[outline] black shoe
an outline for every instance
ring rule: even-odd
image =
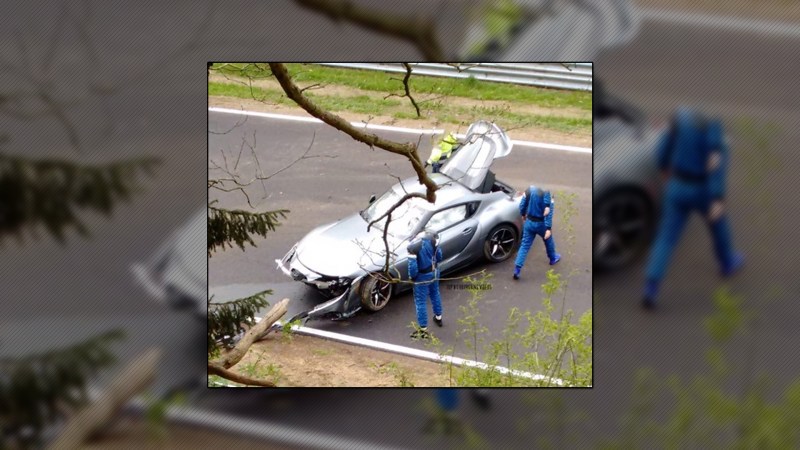
[[[428,333],[427,329],[421,328],[420,328],[411,333],[410,337],[413,339],[426,339],[430,337],[429,333]]]
[[[645,310],[652,311],[656,309],[656,302],[654,298],[645,296],[642,301],[642,306]]]
[[[477,391],[473,391],[472,396],[473,400],[476,404],[481,410],[489,410],[491,406],[491,402],[488,396],[485,392]]]
[[[436,324],[440,327],[444,326],[443,325],[443,320],[442,318],[438,318],[438,320],[435,316],[433,319]]]

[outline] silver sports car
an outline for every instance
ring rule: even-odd
[[[380,217],[407,193],[426,191],[416,178],[410,178],[396,184],[378,199],[371,198],[368,208],[333,223],[323,225],[313,230],[290,249],[282,259],[276,261],[278,268],[293,279],[314,287],[331,299],[291,319],[314,318],[348,318],[363,308],[372,312],[382,310],[393,296],[412,287],[408,280],[408,245],[420,231],[427,230],[438,233],[444,258],[439,266],[443,274],[451,273],[484,258],[491,262],[502,262],[511,256],[519,240],[522,223],[518,210],[521,193],[497,179],[489,169],[493,160],[509,154],[513,145],[506,133],[493,123],[478,121],[468,129],[463,145],[442,167],[440,173],[430,175],[438,187],[435,205],[420,198],[411,198],[393,211],[386,232],[389,252],[391,280],[382,272],[386,262],[386,245],[383,239],[385,220],[380,220],[367,230],[369,223]]]
[[[630,105],[606,93],[599,81],[595,80],[593,141],[593,268],[597,270],[613,270],[628,264],[646,250],[653,235],[657,217],[662,186],[656,160],[656,147],[665,127],[649,122],[642,113]]]

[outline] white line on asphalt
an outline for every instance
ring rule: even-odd
[[[278,442],[294,446],[336,450],[362,449],[367,450],[393,448],[373,443],[353,440],[338,436],[296,427],[281,425],[253,419],[248,419],[241,416],[230,415],[202,409],[183,407],[172,407],[167,410],[166,416],[168,420],[195,426],[210,428],[243,435],[273,442]],[[130,403],[134,409],[143,410],[148,406],[143,400],[137,399]]]
[[[480,362],[436,353],[368,339],[362,338],[306,327],[294,325],[292,330],[302,334],[323,338],[349,344],[357,345],[380,350],[427,360],[435,362],[451,363],[458,366],[476,367],[485,370],[493,370],[505,375],[510,374],[517,377],[526,378],[534,380],[546,380],[550,377],[533,373],[515,370],[500,366],[494,366]],[[551,378],[552,383],[559,386],[564,386],[566,382],[557,378]],[[256,317],[254,321],[258,322],[262,318]],[[275,322],[280,327],[281,321]]]
[[[318,118],[299,116],[242,110],[214,107],[209,107],[208,110],[213,112],[261,117],[273,119],[296,121],[310,123],[323,123]],[[350,122],[353,126],[362,128],[389,131],[429,135],[443,134],[445,130],[439,129],[417,129],[365,123],[366,122]],[[512,140],[513,145],[537,148],[585,153],[592,154],[592,149],[588,148],[555,144],[544,143],[528,141]],[[466,136],[462,134],[456,134],[456,138],[462,138]]]
[[[706,14],[688,11],[681,11],[662,9],[648,9],[639,9],[638,13],[642,19],[653,21],[719,29],[775,36],[779,37],[800,38],[800,24],[796,23],[772,21]]]

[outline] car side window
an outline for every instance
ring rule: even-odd
[[[479,202],[473,202],[468,204],[467,205],[466,218],[472,217],[477,211],[479,206]]]
[[[446,209],[436,213],[429,220],[426,228],[427,228],[435,232],[439,232],[467,218],[467,205],[465,204]]]

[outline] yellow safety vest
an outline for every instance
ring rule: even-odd
[[[454,145],[458,143],[457,139],[450,132],[439,144],[438,146],[433,148],[431,155],[428,161],[430,163],[434,163],[439,162],[442,158],[447,159],[451,156],[452,150]]]

